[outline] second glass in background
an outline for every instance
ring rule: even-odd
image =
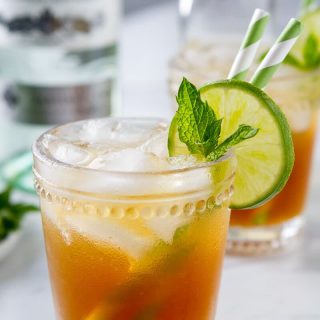
[[[291,126],[296,156],[293,172],[286,187],[277,197],[258,209],[242,211],[232,210],[228,247],[229,253],[243,254],[248,255],[272,252],[285,247],[298,237],[301,232],[303,225],[302,215],[307,195],[317,123],[316,109],[320,104],[320,74],[320,70],[302,72],[290,67],[282,67],[279,73],[269,85],[266,90],[275,101],[280,105],[287,117]],[[250,16],[257,5],[272,12],[271,17],[275,19],[271,23],[275,31],[281,25],[280,16],[286,18],[289,12],[284,12],[280,1],[262,1],[252,4],[245,1],[232,2],[228,1],[215,1],[194,1],[192,11],[185,29],[185,42],[180,51],[170,62],[169,81],[170,93],[172,97],[176,95],[179,83],[183,75],[199,87],[206,83],[225,78],[229,72],[234,57],[239,49],[241,39],[238,34],[246,30]],[[293,10],[297,11],[300,3],[297,1],[290,6],[288,11]],[[217,21],[221,21],[221,28],[216,27]],[[211,19],[207,19],[210,12],[213,15]],[[236,14],[236,11],[245,13],[244,15]],[[173,103],[175,109],[174,98]]]
[[[204,41],[211,41],[214,37],[222,35],[242,35],[246,29],[254,9],[259,8],[272,13],[272,21],[268,28],[269,32],[275,34],[281,31],[286,21],[290,18],[296,16],[300,9],[301,4],[301,0],[257,0],[253,1],[241,0],[178,0],[179,4],[179,25],[181,42],[188,41],[191,39],[196,39]]]

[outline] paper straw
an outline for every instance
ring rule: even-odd
[[[256,9],[253,15],[249,25],[245,36],[238,53],[234,61],[231,69],[228,76],[229,79],[237,79],[241,80],[245,79],[247,73],[253,61],[267,24],[269,20],[269,13],[265,11],[260,9]]]
[[[276,71],[287,55],[299,36],[301,32],[301,23],[295,19],[291,19],[285,28],[267,54],[259,66],[252,78],[250,82],[256,86],[260,88],[264,88],[270,80]]]

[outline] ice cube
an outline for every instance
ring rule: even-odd
[[[94,143],[98,143],[105,142],[108,138],[110,135],[112,130],[112,126],[110,126],[106,125],[105,121],[101,120],[92,120],[84,123],[79,133],[79,140],[94,144]]]
[[[146,220],[146,225],[161,239],[166,242],[171,243],[172,243],[173,239],[175,233],[178,228],[188,224],[191,221],[192,217],[179,216],[161,217],[157,217],[155,216],[148,220]]]
[[[136,232],[127,228],[121,224],[121,220],[102,219],[94,216],[78,215],[73,215],[71,216],[67,216],[65,220],[68,223],[69,227],[78,232],[83,236],[90,238],[97,241],[101,241],[118,248],[130,256],[137,259],[148,249],[154,244],[155,240],[154,238],[140,235]]]
[[[131,147],[131,148],[140,146],[155,135],[165,130],[166,126],[163,126],[163,124],[156,121],[147,124],[143,121],[135,123],[129,122],[122,120],[117,130],[114,130],[110,136],[110,140],[119,145],[121,145],[125,148]]]
[[[70,142],[67,142],[59,139],[55,139],[57,140],[48,141],[48,147],[49,151],[53,157],[57,160],[68,164],[77,165],[81,165],[81,166],[85,165],[91,161],[93,156],[89,151]]]
[[[137,259],[145,253],[149,248],[153,246],[156,241],[156,237],[141,235],[135,230],[130,228],[123,224],[122,220],[120,219],[103,218],[95,216],[90,216],[82,214],[77,214],[67,215],[63,213],[56,212],[52,206],[43,204],[42,210],[46,215],[59,229],[67,245],[72,245],[73,237],[74,232],[81,234],[82,237],[86,237],[91,241],[100,241],[117,248],[123,251],[131,257]]]
[[[147,139],[159,131],[159,124],[156,122],[147,125],[143,122],[132,123],[125,120],[113,120],[107,121],[104,119],[96,120],[89,121],[82,126],[79,135],[79,140],[92,144],[103,144],[106,146],[113,147],[114,150],[118,150],[130,147],[136,147],[142,144]]]
[[[173,169],[181,169],[191,167],[193,167],[200,163],[199,162],[199,160],[197,160],[197,158],[191,155],[182,155],[180,156],[172,157],[168,158],[168,162],[170,163],[170,167]]]
[[[168,163],[163,159],[161,159],[150,153],[144,152],[138,149],[130,148],[115,152],[110,152],[104,155],[101,155],[95,158],[88,166],[90,168],[103,170],[110,171],[141,172],[146,172],[159,171],[163,170],[168,167]]]
[[[116,153],[125,149],[131,149],[138,148],[143,145],[148,141],[155,141],[151,146],[146,147],[146,152],[155,155],[161,154],[162,158],[166,153],[166,134],[162,133],[167,130],[167,125],[157,120],[151,122],[142,120],[131,121],[124,119],[110,119],[98,119],[81,122],[76,123],[72,125],[66,125],[52,130],[47,139],[43,139],[49,146],[49,151],[56,159],[67,163],[78,164],[87,164],[86,152],[100,158],[93,163],[91,167],[96,168],[104,167],[107,163],[113,164],[112,158],[116,158]],[[127,165],[129,161],[119,161],[118,169],[123,169],[123,162]],[[144,157],[138,155],[138,160]],[[137,163],[130,158],[130,162]],[[148,166],[144,161],[143,166]],[[110,156],[105,155],[110,152]]]
[[[160,158],[167,158],[168,156],[168,149],[167,145],[168,133],[168,129],[164,131],[154,135],[141,146],[140,149],[145,152],[151,153],[155,155]]]

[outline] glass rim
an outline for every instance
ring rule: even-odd
[[[289,81],[295,81],[297,77],[301,80],[302,79],[308,79],[320,75],[320,67],[313,70],[302,70],[295,68],[291,66],[287,66],[289,72],[285,74],[280,74],[278,71],[271,80],[268,85],[268,87],[282,82]],[[183,67],[179,64],[178,57],[181,52],[183,52],[184,46],[181,46],[178,50],[173,57],[170,58],[168,63],[169,69],[169,78],[171,75],[171,70],[175,70],[181,73],[185,72],[194,74],[199,75],[204,75],[203,71],[198,73],[195,67],[194,69]],[[214,79],[208,83],[218,81],[224,79]],[[285,63],[280,66],[286,66]],[[215,44],[213,42],[208,44]],[[231,69],[231,63],[230,66]]]
[[[171,175],[190,172],[207,168],[212,167],[223,162],[235,157],[234,153],[230,151],[217,160],[213,161],[198,162],[187,167],[154,171],[130,171],[108,170],[104,170],[84,167],[77,165],[69,164],[54,158],[44,151],[42,143],[44,137],[52,131],[58,128],[78,123],[89,121],[101,120],[105,119],[116,120],[143,121],[157,121],[167,123],[169,122],[162,118],[124,117],[103,117],[101,118],[95,118],[71,122],[53,127],[41,134],[35,141],[32,146],[32,154],[36,159],[46,166],[55,166],[56,168],[77,170],[76,171],[89,173],[100,173],[106,175],[131,176],[158,176]],[[33,167],[35,171],[34,165]]]

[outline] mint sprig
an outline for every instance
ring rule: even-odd
[[[237,130],[220,144],[219,141],[221,130],[222,119],[217,119],[216,115],[213,109],[208,105],[207,101],[202,101],[199,92],[194,85],[185,78],[184,77],[178,92],[177,99],[179,107],[177,111],[176,118],[179,136],[180,141],[186,144],[191,154],[196,155],[211,161],[221,158],[229,149],[245,140],[253,137],[257,134],[259,129],[254,128],[248,125],[241,124]]]
[[[315,9],[317,5],[316,0],[301,0],[301,7],[300,12],[301,10],[301,15],[304,15],[309,12],[313,10],[314,10],[314,7]]]
[[[220,135],[222,119],[217,120],[216,116],[213,110],[208,106],[207,102],[202,102],[199,92],[194,85],[184,78],[180,86],[178,93],[177,100],[179,107],[177,112],[179,139],[180,137],[181,142],[185,143],[192,154],[199,154],[206,157],[217,147],[218,139]]]
[[[210,153],[207,158],[208,160],[213,161],[218,159],[224,155],[229,149],[245,140],[249,139],[253,137],[258,133],[259,129],[251,127],[251,126],[243,124],[241,124],[236,131],[219,145],[218,144],[217,148]]]
[[[297,68],[304,71],[309,71],[317,68],[320,67],[320,46],[318,43],[316,36],[312,34],[310,34],[306,39],[306,40],[303,47],[302,55],[302,59],[299,59],[296,57],[291,53],[288,54],[283,63]]]
[[[311,69],[316,68],[320,66],[320,47],[317,40],[316,36],[312,34],[310,34],[306,40],[303,50],[304,65],[306,69],[307,68]]]
[[[4,191],[0,193],[0,241],[5,239],[10,233],[16,230],[20,227],[22,219],[28,212],[37,211],[38,207],[30,204],[24,203],[12,203],[11,199],[12,187],[7,187]]]

